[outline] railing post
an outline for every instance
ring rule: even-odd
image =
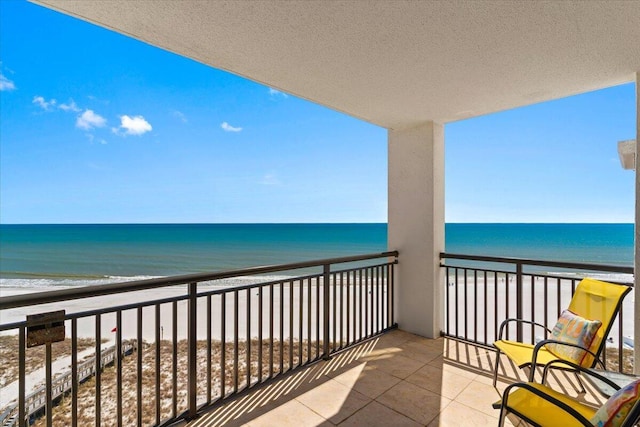
[[[196,405],[197,397],[197,315],[197,283],[193,282],[188,285],[188,369],[188,411],[187,418],[191,419],[196,417],[197,409]]]
[[[323,322],[323,360],[330,360],[330,348],[329,344],[330,336],[330,310],[329,306],[330,300],[330,264],[324,264],[323,269],[323,307],[324,311]]]
[[[523,318],[523,304],[522,279],[523,267],[522,263],[517,263],[516,266],[516,318],[521,319]],[[523,324],[520,322],[518,322],[516,332],[517,330],[517,341],[522,342],[523,340]]]

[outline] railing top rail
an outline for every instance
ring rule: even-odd
[[[332,258],[276,265],[262,266],[216,272],[200,273],[175,276],[101,285],[94,285],[69,289],[17,295],[5,297],[0,297],[0,310],[70,300],[130,292],[183,284],[223,279],[241,276],[247,276],[321,266],[329,264],[338,264],[361,261],[386,257],[398,257],[398,251],[387,251],[387,252]]]
[[[446,253],[440,253],[440,260],[451,259],[493,262],[514,264],[518,264],[534,266],[541,266],[565,268],[584,270],[593,270],[620,273],[634,274],[634,267],[587,263],[566,262],[554,261],[536,260],[512,257],[500,257],[473,255]]]

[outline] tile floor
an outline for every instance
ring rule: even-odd
[[[499,394],[508,383],[525,379],[524,372],[516,369],[503,357],[501,361],[500,380],[496,389],[492,385],[494,351],[449,339],[427,339],[399,330],[395,330],[334,356],[330,361],[322,361],[231,401],[183,425],[191,427],[218,426],[284,427],[323,426],[465,426],[497,426],[499,411],[492,408],[492,403],[499,399]],[[578,389],[574,377],[563,376],[550,380],[567,393],[577,395]],[[505,424],[511,426],[527,425],[511,415]],[[593,393],[588,392],[584,398],[597,404],[603,401]]]

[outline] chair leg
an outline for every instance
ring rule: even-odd
[[[496,359],[495,363],[493,381],[493,386],[496,387],[497,383],[498,372],[500,357],[501,352],[498,348],[496,354]]]
[[[504,404],[502,404],[500,409],[499,422],[498,427],[503,427],[505,422],[505,419],[508,413],[505,409]]]
[[[535,372],[535,367],[532,363],[530,366],[529,364],[529,374],[528,381],[530,382],[534,382]]]

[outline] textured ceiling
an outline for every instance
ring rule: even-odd
[[[411,126],[426,120],[448,122],[631,81],[640,69],[640,1],[607,2],[587,1],[449,1],[222,1],[188,0],[177,1],[121,0],[36,0],[41,4],[215,67],[234,73],[382,126],[395,129]]]

